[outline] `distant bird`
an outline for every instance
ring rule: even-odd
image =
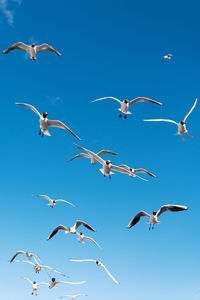
[[[73,227],[66,227],[62,225],[57,226],[51,233],[47,239],[48,240],[52,238],[59,230],[64,230],[66,234],[71,233],[71,234],[75,234],[77,233],[77,229],[82,225],[88,229],[94,232],[97,230],[94,229],[88,224],[82,221],[78,220],[77,220]]]
[[[35,282],[37,281],[31,281],[29,278],[25,277],[23,279],[29,282],[32,286],[32,295],[34,295],[34,292],[36,297],[37,295],[38,286],[43,285],[48,285],[48,283],[42,283],[44,282],[38,283]]]
[[[127,119],[127,114],[132,114],[129,110],[129,106],[139,102],[146,102],[153,103],[158,105],[162,105],[162,103],[156,101],[148,98],[142,97],[138,97],[132,100],[128,100],[127,98],[123,101],[121,101],[118,99],[114,97],[105,97],[101,98],[91,101],[92,102],[100,101],[106,99],[112,99],[120,103],[121,107],[121,108],[117,109],[121,112],[119,116],[121,119],[122,115],[121,113],[123,113],[125,114],[124,118]]]
[[[78,294],[74,295],[65,295],[58,298],[72,298],[70,299],[75,300],[77,297],[82,296],[88,296],[84,294]]]
[[[144,216],[149,218],[149,221],[146,223],[149,224],[150,224],[149,229],[150,230],[152,224],[152,229],[154,229],[154,225],[160,223],[160,221],[158,221],[158,217],[163,213],[167,211],[177,212],[180,211],[187,210],[188,208],[189,207],[178,205],[172,205],[171,204],[162,206],[161,207],[157,212],[155,211],[153,211],[152,215],[149,214],[143,211],[138,212],[133,218],[128,225],[128,228],[130,228],[137,224],[139,222],[140,218],[140,217]]]
[[[119,284],[119,283],[111,274],[108,270],[103,263],[98,260],[88,259],[83,259],[79,260],[75,259],[70,259],[70,261],[77,262],[95,262],[96,266],[100,266],[104,268],[104,269],[110,277],[115,283]]]
[[[128,166],[123,164],[118,166],[129,170],[132,174],[133,175],[129,175],[134,177],[135,175],[136,177],[135,173],[145,173],[152,177],[156,178],[156,176],[148,171],[142,168],[134,169],[135,168],[131,168]]]
[[[57,202],[64,202],[74,207],[75,207],[75,205],[67,201],[62,199],[58,199],[56,200],[52,199],[49,197],[45,195],[32,195],[34,196],[41,197],[47,199],[49,201],[48,206],[50,206],[52,208],[55,206]]]
[[[25,254],[28,259],[33,258],[31,257],[35,257],[40,261],[39,257],[35,254],[33,253],[28,252],[19,250],[19,251],[16,252],[12,258],[11,257],[10,263],[13,262],[14,259],[20,254]]]
[[[45,134],[47,136],[51,136],[51,135],[48,130],[48,127],[58,127],[64,129],[68,131],[72,134],[79,140],[81,140],[72,130],[63,123],[61,121],[57,120],[48,120],[47,117],[48,113],[47,112],[43,112],[42,116],[35,107],[29,104],[23,103],[15,103],[15,104],[27,107],[34,111],[39,117],[40,119],[39,121],[40,125],[40,129],[39,134],[40,136],[42,132],[42,138]]]
[[[88,154],[84,153],[81,153],[71,158],[69,161],[71,161],[79,157],[83,157],[88,158],[91,160],[91,164],[96,164],[97,162],[97,160],[95,158]],[[101,150],[101,151],[96,154],[96,155],[100,156],[106,154],[118,155],[116,154],[119,154],[108,150]]]
[[[163,61],[167,60],[166,59],[170,60],[173,55],[172,54],[168,54],[164,56],[163,57]]]
[[[32,60],[36,60],[36,54],[40,52],[46,51],[50,51],[58,55],[59,56],[61,56],[61,54],[56,50],[54,48],[47,44],[42,44],[38,46],[36,46],[33,42],[31,45],[27,45],[21,42],[18,42],[9,47],[3,51],[3,54],[7,54],[11,51],[17,49],[22,50],[30,54],[30,59]]]
[[[186,114],[185,118],[178,123],[172,120],[166,119],[147,119],[143,121],[160,121],[169,122],[174,124],[178,126],[178,133],[177,131],[176,135],[181,135],[181,138],[184,133],[185,133],[189,135],[191,139],[194,136],[190,136],[186,128],[186,123],[185,125],[186,120],[191,113],[195,107],[197,103],[197,97],[192,107],[188,113]],[[184,137],[182,140],[185,141]]]
[[[111,170],[114,170],[118,172],[126,174],[131,175],[131,172],[125,169],[118,166],[113,165],[110,160],[107,160],[105,161],[100,157],[93,152],[85,148],[79,146],[74,143],[75,146],[82,150],[86,152],[102,165],[102,169],[101,167],[100,171],[104,176],[109,176],[110,180],[111,179],[111,175],[114,174]]]
[[[49,276],[51,280],[50,281],[48,284],[49,286],[49,288],[55,288],[57,284],[63,284],[76,285],[83,284],[87,281],[76,282],[60,281],[56,281],[56,278],[52,277],[54,278],[52,278]]]
[[[100,248],[102,249],[103,248],[99,245],[98,244],[95,240],[89,237],[84,235],[83,232],[80,232],[80,234],[78,233],[77,232],[78,236],[78,241],[83,244],[85,243],[84,240],[88,240],[92,242]]]

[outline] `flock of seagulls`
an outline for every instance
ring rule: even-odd
[[[153,178],[157,176],[143,168],[139,168],[135,169],[129,166],[125,163],[118,165],[113,164],[110,160],[104,160],[101,156],[108,155],[118,155],[118,153],[108,150],[102,150],[96,153],[79,145],[73,144],[82,152],[69,159],[70,162],[78,158],[88,158],[92,165],[99,163],[101,166],[100,171],[104,177],[111,177],[115,172],[124,174],[141,179],[146,181],[146,179],[136,175],[139,173],[145,174]],[[68,277],[63,273],[47,265],[42,265],[39,257],[35,254],[30,252],[19,250],[11,257],[10,264],[14,261],[21,263],[26,263],[32,265],[35,273],[43,271],[46,273],[50,280],[49,282],[42,282],[38,283],[24,276],[23,279],[31,284],[32,290],[32,295],[37,295],[39,286],[44,285],[48,286],[51,289],[60,284],[79,285],[83,284],[87,281],[75,282],[57,280],[55,277],[51,277],[48,272],[53,272],[61,276]],[[54,228],[46,240],[52,239],[59,231],[63,231],[65,234],[69,233],[77,237],[78,241],[83,244],[87,241],[102,249],[100,245],[92,238],[87,236],[82,232],[78,232],[80,227],[85,228],[93,232],[97,231],[89,224],[83,221],[77,220],[72,227],[67,227],[61,224]],[[49,127],[57,127],[68,131],[76,138],[80,141],[82,140],[69,127],[59,120],[47,120],[48,113],[44,111],[41,115],[38,110],[32,105],[25,103],[14,103],[17,105],[24,106],[30,109],[38,115],[40,128],[39,133],[40,137],[46,136],[50,136]],[[169,205],[163,205],[158,211],[154,211],[150,214],[140,210],[131,220],[127,227],[130,229],[138,223],[141,217],[148,217],[149,230],[154,229],[154,225],[159,224],[158,217],[165,212],[169,211],[174,212],[184,211],[189,208],[185,206],[168,204]],[[60,53],[48,44],[44,44],[36,46],[35,44],[27,45],[19,41],[2,52],[6,54],[15,49],[22,50],[29,53],[31,60],[36,60],[37,53],[44,51],[50,51],[60,56]],[[132,114],[129,110],[131,105],[141,102],[146,102],[162,106],[162,103],[145,97],[138,97],[131,100],[125,99],[122,101],[114,97],[105,97],[96,99],[90,102],[97,102],[103,100],[109,99],[117,101],[120,105],[118,109],[120,112],[119,117],[121,118],[123,113],[126,120],[128,115]],[[192,107],[183,119],[178,123],[172,120],[166,119],[146,119],[143,121],[161,121],[173,123],[178,126],[178,135],[188,134],[192,138],[189,134],[186,128],[186,121],[188,117],[194,109],[197,103],[197,98]],[[101,261],[92,259],[69,259],[73,262],[93,262],[97,267],[101,267],[111,279],[114,283],[119,284],[119,281],[113,276],[105,265]],[[68,201],[61,199],[53,199],[46,195],[38,194],[32,196],[42,198],[48,201],[48,206],[52,208],[58,203],[61,202],[65,203],[74,207],[75,205]],[[74,300],[78,297],[88,295],[78,293],[80,294],[70,295],[69,294],[59,297],[62,298],[70,298]],[[14,260],[20,255],[25,255],[28,260]],[[169,60],[172,58],[172,54],[168,54],[163,57],[163,60]]]

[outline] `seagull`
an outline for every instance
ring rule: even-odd
[[[121,118],[123,113],[125,114],[124,118],[127,119],[127,114],[132,114],[129,110],[129,106],[136,103],[141,102],[146,102],[153,103],[158,105],[162,105],[162,103],[156,101],[148,98],[142,97],[138,97],[132,100],[128,100],[127,98],[123,101],[121,101],[118,99],[114,97],[102,97],[104,98],[99,98],[95,100],[91,101],[92,102],[100,101],[106,99],[112,99],[120,103],[121,107],[121,108],[117,109],[121,112],[119,116],[119,118]]]
[[[166,119],[147,119],[143,121],[160,121],[169,122],[174,124],[178,126],[178,133],[177,131],[176,135],[181,135],[181,138],[184,133],[185,133],[189,135],[191,139],[194,136],[190,136],[186,128],[186,123],[185,125],[186,120],[191,113],[195,107],[197,103],[197,98],[196,98],[194,103],[192,107],[188,113],[186,115],[183,120],[182,120],[178,123],[172,120]],[[184,140],[186,139],[182,138],[183,141],[186,141]]]
[[[67,233],[76,234],[77,232],[76,230],[82,225],[88,229],[94,232],[97,230],[94,229],[88,224],[82,221],[78,220],[77,220],[73,227],[66,227],[62,225],[57,226],[51,233],[47,239],[48,240],[52,238],[59,230],[64,230],[67,235]]]
[[[93,152],[85,148],[79,146],[74,143],[75,146],[82,150],[86,152],[95,159],[101,164],[102,164],[102,169],[101,167],[100,171],[104,176],[109,176],[110,180],[111,179],[111,175],[114,174],[111,170],[115,170],[115,171],[130,175],[132,175],[131,172],[125,169],[118,166],[113,165],[110,160],[107,160],[105,161],[100,157]]]
[[[51,135],[48,130],[48,127],[58,127],[67,130],[72,134],[79,140],[81,140],[72,130],[63,123],[61,121],[57,120],[48,120],[47,117],[48,113],[47,112],[43,112],[42,116],[35,107],[29,104],[23,103],[15,103],[15,104],[27,107],[34,111],[39,117],[40,119],[39,121],[40,125],[40,129],[39,134],[40,136],[42,132],[42,138],[45,134],[47,136],[51,136]]]
[[[54,48],[47,44],[42,44],[38,46],[36,46],[33,42],[31,45],[27,45],[21,42],[18,42],[9,47],[3,51],[3,54],[7,54],[11,51],[17,49],[22,50],[30,54],[30,59],[32,60],[36,60],[36,54],[40,52],[46,51],[50,51],[58,55],[59,56],[61,56],[61,54],[56,50]]]
[[[58,199],[56,200],[52,199],[49,197],[45,195],[32,195],[34,196],[41,197],[47,199],[49,201],[48,206],[50,206],[52,208],[55,206],[57,202],[64,202],[74,207],[75,207],[75,205],[67,201],[62,199]]]
[[[173,55],[172,54],[168,54],[164,56],[163,57],[163,61],[167,60],[166,59],[170,60]]]
[[[100,266],[104,268],[104,269],[110,277],[115,283],[119,284],[119,283],[111,274],[108,270],[103,263],[98,260],[88,259],[79,260],[75,259],[70,259],[70,261],[77,262],[95,262],[96,266]]]
[[[187,210],[188,208],[189,207],[178,205],[173,205],[169,204],[167,205],[161,206],[161,208],[156,212],[157,211],[153,211],[152,215],[149,214],[143,211],[138,212],[133,218],[130,222],[127,227],[130,228],[137,224],[139,222],[140,218],[140,217],[144,216],[149,218],[149,221],[146,223],[149,224],[150,224],[149,229],[150,230],[152,224],[152,229],[154,229],[154,225],[160,223],[157,218],[163,213],[167,211],[177,212],[180,211]]]
[[[72,298],[70,299],[75,300],[77,297],[82,296],[88,296],[84,294],[78,294],[74,295],[65,295],[58,298]]]
[[[88,158],[91,160],[91,164],[96,164],[97,162],[97,160],[92,156],[88,154],[84,153],[81,153],[71,158],[69,161],[71,161],[79,157],[83,157]],[[101,150],[101,151],[96,154],[96,155],[100,156],[106,154],[118,155],[119,154],[108,150]]]
[[[134,169],[129,167],[129,166],[123,164],[118,166],[129,170],[132,174],[133,175],[129,175],[134,177],[136,176],[135,173],[145,173],[152,177],[156,178],[156,176],[148,171],[142,168]]]
[[[48,266],[44,265],[40,265],[36,259],[35,258],[34,256],[35,263],[34,263],[30,261],[20,260],[16,260],[16,262],[22,262],[32,264],[34,269],[35,273],[39,273],[40,271],[44,269],[44,270],[47,269],[54,271],[54,272],[59,274],[65,277],[66,277],[66,275],[62,273],[61,272],[54,269]]]
[[[12,258],[11,257],[10,263],[13,262],[13,261],[16,257],[17,256],[20,254],[25,254],[28,259],[33,258],[31,257],[35,257],[40,261],[39,257],[35,254],[33,253],[27,252],[20,250],[16,252]]]
[[[35,282],[37,281],[31,281],[29,278],[25,277],[23,279],[29,282],[32,286],[32,295],[34,295],[34,292],[36,297],[37,295],[38,286],[43,285],[48,285],[48,283],[42,283],[44,282],[38,283]]]
[[[83,244],[85,243],[84,240],[88,240],[92,242],[100,248],[102,249],[103,248],[99,245],[98,244],[95,240],[89,237],[84,235],[83,232],[80,232],[80,234],[78,233],[77,232],[78,236],[78,241]]]
[[[47,274],[50,278],[50,282],[48,284],[50,289],[51,288],[55,288],[57,284],[61,284],[60,283],[65,284],[76,285],[83,284],[87,281],[76,282],[60,281],[56,281],[56,278],[53,277],[52,279],[49,274],[48,275],[48,271]]]

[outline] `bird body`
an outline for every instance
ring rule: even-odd
[[[20,250],[18,251],[17,251],[11,259],[10,262],[11,263],[16,257],[17,256],[20,254],[25,254],[28,259],[32,259],[30,258],[35,257],[40,261],[39,257],[35,254],[30,252]]]
[[[85,236],[81,231],[79,235],[77,232],[78,236],[78,241],[83,244],[86,242],[83,240],[88,240],[95,244],[96,245],[100,248],[102,249],[97,243],[95,240],[87,236]]]
[[[57,203],[58,202],[64,202],[74,207],[74,204],[71,203],[65,200],[61,199],[58,199],[54,200],[56,199],[51,199],[51,198],[45,195],[32,195],[34,196],[41,197],[47,199],[49,201],[48,206],[50,206],[52,209]]]
[[[163,57],[164,62],[166,59],[171,60],[171,59],[173,55],[172,54],[168,54],[164,56]]]

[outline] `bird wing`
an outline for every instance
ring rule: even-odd
[[[147,213],[143,211],[138,212],[135,216],[134,216],[130,222],[127,227],[130,228],[132,227],[139,222],[140,218],[140,217],[144,216],[149,217],[151,216]]]
[[[142,168],[137,168],[139,169],[134,169],[134,173],[145,173],[155,178],[156,176],[148,171]]]
[[[51,239],[59,230],[67,230],[67,228],[65,226],[61,225],[60,225],[56,227],[51,233],[48,237],[47,240]]]
[[[104,98],[99,98],[92,101],[91,100],[91,104],[93,102],[95,102],[106,99],[111,99],[115,100],[121,104],[123,103],[118,99],[114,97],[102,97]]]
[[[70,259],[70,261],[75,262],[96,262],[96,260],[92,259]]]
[[[22,278],[27,281],[31,284],[32,284],[32,282],[29,278],[25,277]]]
[[[168,119],[146,119],[142,121],[161,121],[168,122],[178,125],[176,126],[180,125],[176,122],[172,120]]]
[[[105,266],[105,265],[101,263],[101,265],[105,270],[110,277],[115,283],[119,284],[119,283],[112,275]]]
[[[108,150],[102,150],[96,154],[99,156],[106,154],[118,155],[119,154]]]
[[[61,121],[57,120],[48,120],[47,123],[48,127],[56,127],[64,129],[68,131],[73,135],[79,140],[81,140],[72,130],[63,123]]]
[[[16,260],[16,262],[22,262],[32,264],[34,267],[35,264],[34,263],[30,261],[20,260]]]
[[[55,283],[60,283],[74,285],[83,284],[87,281],[75,282],[61,281],[58,281]]]
[[[19,250],[21,251],[17,251],[12,258],[11,257],[10,263],[15,259],[18,254],[25,254],[27,252],[23,251]]]
[[[7,54],[11,51],[17,49],[22,50],[28,52],[29,50],[29,46],[21,42],[17,42],[19,43],[16,43],[9,47],[3,51],[3,54]]]
[[[51,46],[47,44],[43,43],[45,44],[42,44],[38,46],[36,46],[36,51],[37,53],[45,51],[50,51],[57,54],[59,56],[61,56],[61,53],[60,53]]]
[[[85,236],[84,235],[84,239],[88,240],[92,242],[98,246],[98,247],[102,249],[102,247],[93,239],[89,237]]]
[[[159,210],[156,215],[157,215],[158,218],[162,213],[163,213],[169,210],[169,211],[176,212],[184,210],[187,210],[188,208],[189,207],[178,205],[172,205],[171,204],[162,206],[161,207]]]
[[[91,155],[92,157],[96,159],[99,163],[103,165],[105,162],[102,158],[93,152],[76,144],[74,143],[75,146],[79,148],[79,149],[84,151]]]
[[[75,224],[75,229],[79,229],[77,228],[80,227],[82,225],[88,229],[94,232],[95,232],[97,231],[88,224],[82,221],[78,220],[77,220]]]
[[[28,107],[29,108],[35,112],[40,118],[41,116],[41,115],[35,107],[29,104],[23,103],[15,103],[15,104]]]
[[[124,164],[120,165],[119,166],[119,167],[124,168],[130,170],[130,167]]]
[[[65,200],[61,199],[54,200],[57,202],[64,202],[74,207],[75,207],[75,205]]]
[[[45,285],[50,286],[50,284],[48,283],[42,282],[37,284],[38,286],[41,285]]]
[[[89,155],[84,153],[81,153],[71,158],[69,161],[71,161],[79,157],[91,158],[90,157]]]
[[[34,196],[41,197],[47,199],[49,201],[51,201],[50,197],[49,197],[45,195],[31,195]]]
[[[111,169],[115,170],[115,171],[130,175],[131,175],[131,172],[121,167],[117,166],[111,164]]]
[[[61,272],[53,268],[46,265],[42,265],[41,268],[46,268],[51,270],[54,271],[54,272],[59,274],[65,277],[66,277],[65,274],[64,274]]]
[[[162,107],[163,104],[154,100],[148,98],[142,97],[138,97],[134,99],[129,102],[129,106],[130,105],[140,102],[146,102],[153,103],[159,105],[161,105]]]
[[[191,113],[195,107],[197,102],[197,98],[196,98],[194,103],[192,107],[185,117],[184,120],[185,122],[186,120]]]

